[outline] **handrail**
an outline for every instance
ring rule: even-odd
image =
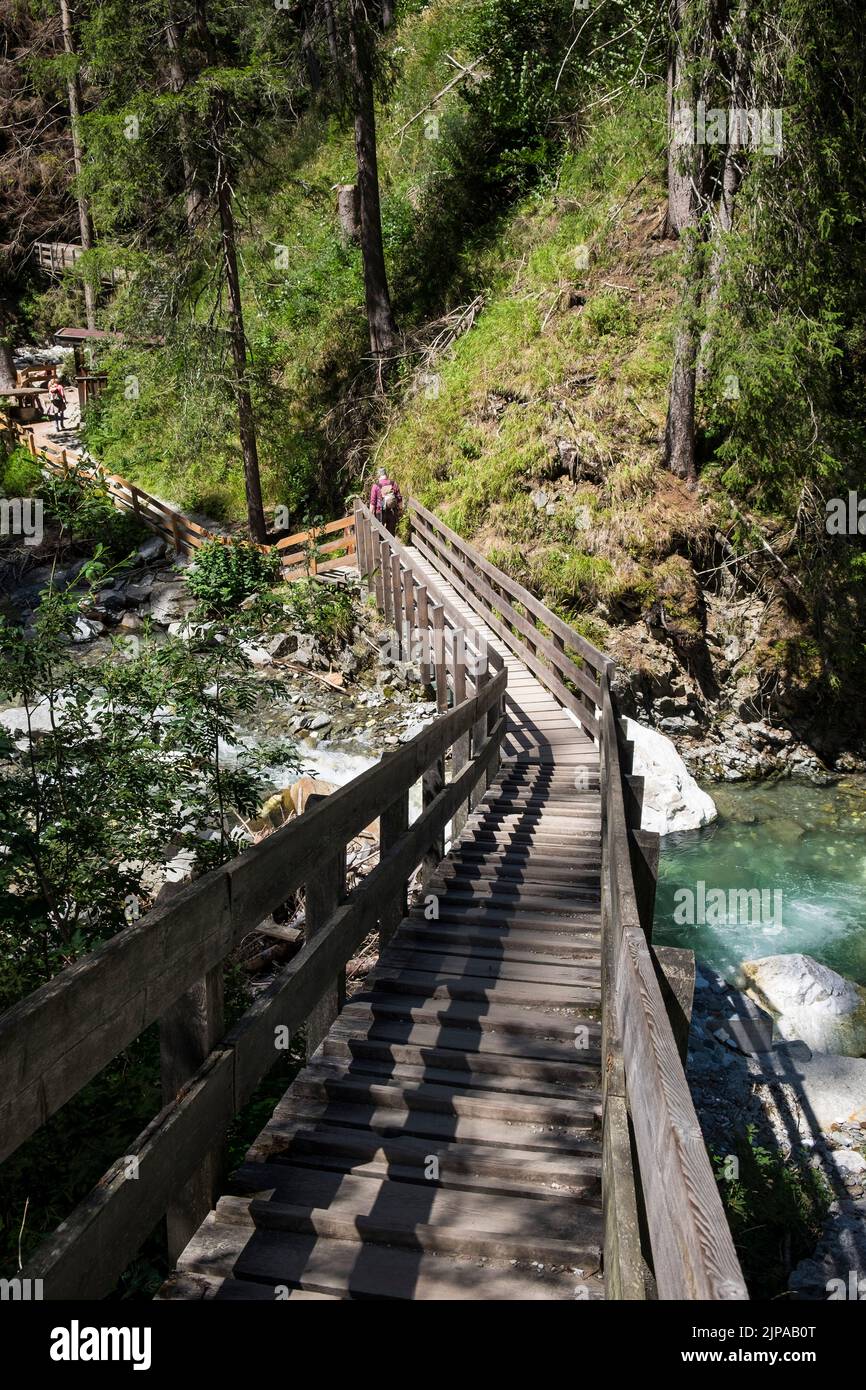
[[[70,457],[69,450],[57,448],[45,440],[37,447],[33,430],[23,428],[19,422],[6,420],[7,426],[16,440],[25,444],[33,457],[41,460],[50,471],[65,476],[78,474],[86,478],[101,481],[117,509],[133,514],[173,546],[177,554],[191,555],[207,541],[229,542],[231,538],[202,526],[121,476],[109,472],[98,463],[91,466],[80,457]],[[273,545],[259,545],[264,553],[276,552],[279,557],[282,576],[288,582],[304,577],[330,571],[351,564],[355,549],[354,517],[348,516],[289,536]],[[319,536],[335,534],[335,539],[319,544]],[[334,558],[323,561],[318,558],[323,554],[333,554]]]
[[[657,978],[660,969],[641,923],[651,917],[655,875],[646,866],[659,837],[640,834],[640,783],[631,774],[631,746],[625,740],[611,687],[615,664],[414,499],[410,501],[414,545],[598,741],[602,803],[602,932],[603,1186],[606,1297],[641,1300],[652,1293],[671,1299],[744,1299],[748,1296]],[[571,649],[594,675],[593,681],[565,652]],[[643,1222],[649,1234],[649,1248],[642,1248]]]
[[[339,1009],[340,971],[377,923],[383,943],[405,912],[408,879],[442,842],[445,830],[497,766],[505,722],[499,711],[507,678],[504,670],[393,753],[243,855],[206,875],[43,985],[0,1017],[0,1068],[6,1086],[0,1120],[1,1156],[9,1155],[151,1024],[160,1019],[165,1107],[68,1219],[40,1247],[22,1275],[43,1280],[45,1298],[99,1297],[108,1292],[163,1213],[175,1218],[175,1249],[181,1249],[211,1207],[213,1194],[202,1176],[215,1171],[214,1146],[277,1058],[275,1028],[295,1032],[307,1019],[317,1041]],[[220,1036],[222,963],[238,941],[301,886],[306,886],[306,940],[303,948],[226,1036]],[[349,893],[345,893],[345,845],[378,815],[381,828],[379,865]],[[452,763],[451,781],[429,777],[456,744],[470,745],[465,760]],[[423,814],[408,824],[409,788],[426,778]],[[193,1055],[199,1064],[192,1069],[180,1060]]]
[[[642,926],[641,904],[633,867],[637,826],[628,812],[630,751],[615,710],[610,668],[602,675],[602,717],[601,721],[603,874],[602,927],[603,955],[603,1164],[609,1190],[605,1207],[605,1265],[610,1297],[641,1297],[642,1269],[638,1212],[643,1209],[648,1230],[655,1287],[661,1299],[741,1300],[749,1298],[657,977],[659,969]],[[637,1162],[631,1175],[630,1136]]]
[[[591,736],[598,738],[598,710],[601,704],[600,677],[609,664],[608,658],[513,579],[491,564],[479,551],[454,532],[426,508],[412,498],[409,505],[413,528],[413,544],[446,578],[562,705],[574,713]],[[539,630],[539,624],[548,630],[550,637]],[[572,660],[567,651],[573,651],[579,660]]]

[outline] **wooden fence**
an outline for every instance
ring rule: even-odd
[[[601,705],[600,675],[609,664],[608,659],[517,582],[489,563],[481,553],[451,530],[414,499],[409,502],[413,543],[520,659],[562,705],[576,715],[587,732],[597,738],[599,730],[597,712]]]
[[[163,1215],[167,1215],[171,1256],[182,1249],[212,1205],[218,1184],[221,1136],[279,1057],[274,1030],[296,1031],[307,1022],[309,1048],[317,1044],[340,1008],[345,964],[376,927],[384,944],[405,914],[408,878],[441,846],[446,829],[497,768],[505,723],[502,711],[506,674],[502,671],[396,751],[241,856],[206,875],[43,985],[0,1018],[0,1067],[5,1085],[0,1117],[0,1158],[10,1155],[152,1023],[159,1021],[164,1108],[21,1272],[24,1278],[42,1279],[47,1299],[99,1298],[108,1292]],[[306,939],[303,948],[225,1036],[222,1020],[223,963],[242,938],[302,887],[306,890]],[[380,821],[381,862],[346,895],[346,844],[377,816]],[[422,813],[409,825],[409,791],[420,779],[424,790]],[[467,757],[453,760],[451,780],[440,776],[448,750],[460,747]]]
[[[115,506],[134,515],[172,546],[177,554],[191,555],[207,541],[230,542],[231,538],[200,525],[151,495],[147,491],[98,465],[84,462],[77,454],[45,441],[37,445],[34,431],[17,422],[7,421],[7,428],[16,443],[22,444],[51,472],[98,481],[103,485]],[[275,550],[279,556],[282,576],[287,582],[354,565],[355,539],[353,515],[284,538],[272,546],[258,546],[265,554]]]
[[[684,1072],[685,1038],[687,1031],[672,967],[693,953],[652,949],[651,941],[659,837],[640,831],[643,780],[632,776],[632,745],[626,741],[612,690],[614,663],[415,500],[409,502],[413,544],[599,744],[602,814],[603,1173],[605,1282],[607,1298],[744,1299],[748,1296]]]

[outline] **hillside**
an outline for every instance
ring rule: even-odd
[[[327,95],[305,101],[291,139],[266,148],[246,167],[238,214],[243,294],[266,512],[286,506],[295,524],[339,513],[377,464],[622,662],[630,707],[680,737],[697,768],[726,777],[783,766],[816,772],[843,754],[863,757],[863,717],[850,696],[864,676],[862,551],[857,543],[828,545],[823,502],[855,485],[863,436],[863,283],[849,274],[863,240],[850,203],[862,173],[844,152],[860,115],[845,110],[827,122],[817,151],[803,97],[854,78],[854,54],[834,77],[851,12],[814,16],[805,30],[798,5],[787,3],[784,17],[814,61],[808,83],[793,57],[781,77],[789,142],[781,168],[770,157],[752,160],[739,192],[740,217],[720,249],[700,252],[713,287],[696,309],[690,298],[691,241],[669,235],[664,37],[646,6],[619,4],[586,49],[561,3],[436,0],[405,4],[381,45],[376,116],[384,246],[401,343],[382,391],[367,346],[361,254],[340,225],[336,192],[355,178],[351,123]],[[187,507],[240,522],[245,500],[231,407],[206,314],[216,242],[205,228],[181,279],[167,247],[150,253],[145,275],[137,248],[123,253],[137,271],[105,307],[105,324],[125,330],[147,311],[164,342],[112,354],[109,391],[87,428],[89,446],[107,465]],[[701,482],[693,488],[662,466],[674,344],[689,315],[701,330],[696,432]],[[180,292],[189,298],[191,318],[164,319],[165,305]],[[69,286],[43,297],[39,313],[57,318]],[[790,237],[811,250],[791,259]]]

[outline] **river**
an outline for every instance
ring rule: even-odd
[[[691,948],[734,983],[741,961],[768,955],[803,952],[861,984],[866,984],[866,779],[852,777],[830,789],[796,781],[706,786],[718,806],[719,820],[703,830],[665,837],[662,842],[654,930],[654,942]],[[747,915],[733,908],[729,891],[753,889],[776,893],[780,910]],[[701,882],[706,896],[713,889],[724,889],[728,907],[709,925],[710,912],[699,913]],[[674,916],[685,916],[683,888],[695,894],[696,925],[679,924]]]

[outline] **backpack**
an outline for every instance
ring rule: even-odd
[[[388,479],[379,484],[382,511],[384,515],[397,510],[398,506],[398,502],[396,492],[393,485]]]

